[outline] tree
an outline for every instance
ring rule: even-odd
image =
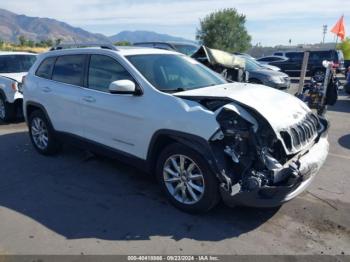
[[[344,59],[346,60],[350,60],[350,37],[345,38],[342,42],[337,45],[337,49],[343,50],[342,51],[344,55]]]
[[[27,42],[27,46],[32,47],[36,46],[35,45],[35,42],[32,40],[28,40]]]
[[[20,35],[18,39],[20,43],[20,46],[25,46],[27,41],[25,37],[22,35],[21,36]]]
[[[246,18],[244,14],[239,14],[236,9],[228,8],[212,13],[208,15],[202,20],[200,20],[200,27],[197,31],[196,38],[198,40],[203,44],[211,48],[223,50],[229,52],[244,52],[250,47],[251,37],[248,33],[245,26]]]
[[[131,43],[127,41],[117,41],[119,42],[115,42],[114,45],[119,46],[131,46]]]
[[[55,40],[55,45],[57,46],[61,44],[62,40],[63,39],[59,38]]]

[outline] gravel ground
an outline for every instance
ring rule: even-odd
[[[0,254],[174,254],[329,254],[333,255],[350,254],[350,164],[350,97],[341,95],[336,106],[330,108],[328,115],[331,125],[329,136],[331,145],[329,157],[314,182],[305,193],[278,209],[229,208],[222,204],[209,213],[201,216],[195,216],[183,213],[169,205],[161,194],[154,180],[138,170],[110,160],[91,157],[87,153],[66,145],[61,154],[55,157],[44,157],[37,154],[31,146],[25,124],[20,122],[11,124],[0,123]]]

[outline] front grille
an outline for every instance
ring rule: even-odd
[[[314,114],[310,113],[301,121],[297,124],[288,128],[288,129],[280,132],[281,136],[286,147],[289,151],[289,153],[294,153],[300,150],[316,138],[320,124],[318,119]]]

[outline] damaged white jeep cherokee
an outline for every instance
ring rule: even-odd
[[[112,46],[55,50],[40,55],[28,74],[24,87],[24,110],[32,143],[41,154],[55,154],[61,143],[69,140],[74,141],[95,152],[107,154],[139,166],[146,171],[155,173],[166,196],[176,207],[189,212],[203,212],[213,208],[221,198],[230,205],[243,205],[267,207],[279,205],[297,196],[309,185],[324,162],[328,153],[327,131],[329,123],[311,112],[306,105],[293,96],[265,86],[240,83],[228,83],[215,73],[199,63],[181,54],[164,50],[141,48],[116,48]]]

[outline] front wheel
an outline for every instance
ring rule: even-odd
[[[173,205],[182,210],[187,212],[194,213],[206,212],[213,208],[220,200],[218,181],[217,179],[211,170],[206,160],[197,152],[187,147],[177,143],[175,143],[165,148],[159,157],[156,169],[157,177],[161,187],[168,199]]]

